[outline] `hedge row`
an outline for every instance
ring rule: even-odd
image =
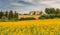
[[[38,18],[41,19],[51,19],[56,18],[60,18],[60,14],[50,14],[46,15],[42,15]]]
[[[42,15],[38,18],[41,19],[49,19],[60,18],[60,14],[51,14],[45,15],[46,14]],[[29,17],[25,18],[21,18],[18,20],[35,20],[37,19],[32,17]]]
[[[21,18],[18,20],[36,20],[36,19],[32,17],[29,17],[25,18]]]

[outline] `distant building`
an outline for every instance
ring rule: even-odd
[[[35,15],[35,13],[36,12],[33,11],[29,12],[29,15]]]
[[[31,15],[41,15],[43,13],[40,11],[32,11],[28,13]]]
[[[39,18],[41,14],[42,16],[42,12],[40,11],[33,11],[29,12],[29,14],[19,14],[18,19],[23,18],[32,17],[38,19],[38,16]]]
[[[37,11],[36,10],[35,15],[41,15],[43,13],[39,11]]]

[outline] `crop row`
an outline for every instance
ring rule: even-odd
[[[20,27],[16,26],[15,27],[9,26],[0,26],[0,35],[60,35],[60,25],[32,25],[28,26],[18,26]]]

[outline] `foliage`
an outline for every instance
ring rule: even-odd
[[[55,14],[49,14],[49,16],[51,19],[55,18]]]
[[[60,14],[60,9],[57,8],[56,10],[56,14]]]
[[[56,8],[58,9],[50,8],[46,8],[45,11],[47,14],[60,14],[60,9]]]
[[[39,19],[53,19],[53,18],[60,18],[60,9],[57,8],[57,9],[54,9],[54,8],[47,8],[45,9],[46,14],[40,16]],[[46,15],[47,14],[47,15]]]
[[[38,18],[41,19],[45,19],[46,15],[42,15]]]
[[[8,20],[4,15],[0,20],[2,22],[7,22]]]
[[[53,14],[44,15],[46,14],[42,15],[38,18],[41,19],[52,19],[56,17],[56,16],[57,15]]]
[[[0,19],[1,19],[3,15],[4,17],[4,14],[2,10],[0,12]]]
[[[60,18],[60,14],[56,14],[55,16],[56,18]]]
[[[13,19],[18,20],[18,14],[15,10],[14,17],[15,18]]]
[[[18,19],[18,14],[15,10],[14,14],[12,10],[8,11],[10,12],[6,11],[2,11],[1,9],[0,14],[0,21],[17,21]],[[6,20],[6,18],[7,18],[7,19]]]
[[[8,17],[8,11],[5,12],[5,17]]]
[[[20,20],[34,20],[36,19],[32,17],[29,17],[25,18],[20,18]]]
[[[8,19],[13,19],[13,12],[12,9],[9,13]]]
[[[45,11],[47,13],[42,15],[38,18],[41,19],[51,19],[56,18],[60,18],[60,9],[56,8],[57,9],[53,8],[46,8]],[[14,13],[11,9],[9,12],[7,10],[6,12],[1,10],[0,13],[0,19],[3,21],[7,20],[12,21],[17,21],[18,19],[18,13],[15,11]],[[28,17],[26,18],[22,18],[18,20],[34,20],[36,19],[32,17]],[[2,18],[4,15],[7,19]],[[35,11],[34,14],[32,15],[35,15]]]

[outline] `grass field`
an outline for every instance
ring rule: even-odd
[[[44,20],[30,20],[24,21],[12,22],[0,22],[0,35],[60,35],[60,19],[48,19]]]

